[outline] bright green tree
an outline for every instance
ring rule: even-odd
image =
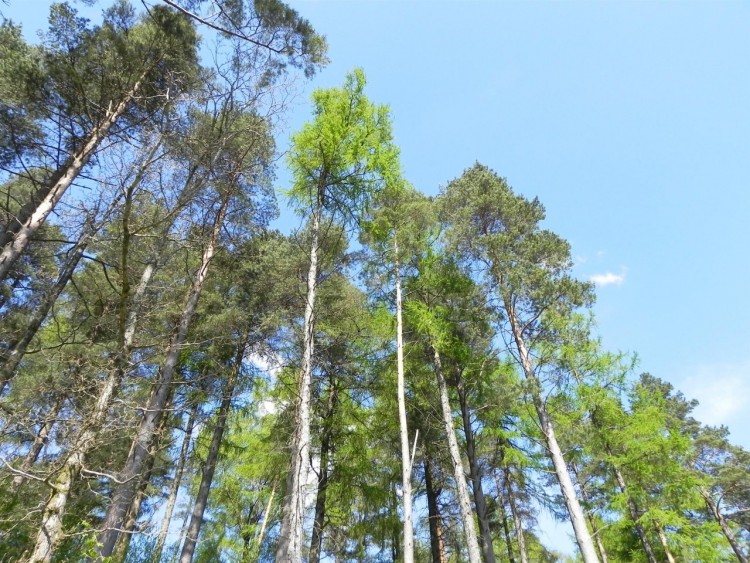
[[[386,107],[373,105],[364,95],[365,78],[360,69],[347,76],[344,87],[313,92],[314,119],[293,136],[288,161],[294,181],[288,194],[297,211],[309,220],[310,246],[304,321],[303,353],[298,388],[297,414],[292,446],[291,464],[284,503],[284,515],[277,556],[278,561],[298,561],[302,559],[304,532],[304,492],[309,471],[310,441],[310,410],[315,338],[316,292],[320,282],[319,253],[321,235],[337,221],[349,227],[355,225],[362,212],[378,190],[399,173],[398,152],[392,142],[389,112]]]

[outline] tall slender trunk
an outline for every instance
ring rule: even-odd
[[[107,414],[109,406],[117,391],[124,375],[138,319],[137,310],[131,309],[129,316],[125,313],[130,295],[125,262],[121,266],[121,292],[119,306],[119,318],[118,335],[119,349],[114,360],[113,368],[108,370],[106,378],[91,412],[69,451],[57,475],[50,481],[51,493],[45,504],[41,522],[34,549],[28,561],[32,563],[49,561],[63,535],[62,520],[72,485],[84,465],[86,457],[95,444]],[[157,143],[136,176],[126,193],[126,200],[130,200],[134,189],[148,166],[159,144]],[[150,275],[145,272],[137,288],[134,302],[139,302],[150,279]],[[129,242],[124,236],[122,254],[127,257]],[[124,231],[127,232],[127,224],[129,220],[129,212],[125,212],[123,220]],[[126,205],[126,210],[130,209],[130,205]]]
[[[529,563],[528,555],[523,528],[523,524],[516,504],[516,500],[512,485],[512,472],[510,467],[505,466],[503,470],[505,489],[514,524],[515,533],[517,541],[521,563]]]
[[[661,544],[664,550],[668,563],[677,563],[669,547],[668,540],[661,526],[658,522],[654,522],[654,526],[656,530]]]
[[[472,488],[482,541],[482,546],[485,563],[495,563],[493,544],[488,513],[482,485],[482,472],[476,456],[475,440],[462,374],[457,373],[457,389],[461,411],[464,433],[466,444],[466,449],[472,483]]]
[[[113,551],[112,560],[118,563],[124,563],[134,534],[142,503],[147,495],[147,490],[151,480],[158,450],[158,443],[165,430],[167,417],[163,417],[158,431],[154,439],[149,458],[146,464],[145,474],[140,480],[136,494],[130,507],[119,537],[116,543]]]
[[[739,544],[737,543],[735,535],[721,511],[718,505],[713,499],[710,493],[706,488],[701,486],[700,489],[700,494],[704,499],[709,509],[716,520],[740,563],[747,563],[748,559],[744,554]]]
[[[128,508],[135,496],[138,475],[142,474],[148,455],[149,444],[163,414],[173,383],[173,379],[187,333],[208,273],[209,267],[215,252],[217,241],[231,196],[229,192],[224,195],[214,223],[210,237],[203,252],[201,263],[194,278],[176,330],[172,338],[154,388],[140,423],[121,477],[122,483],[116,487],[108,510],[102,525],[103,529],[99,536],[100,547],[99,554],[103,557],[110,556]]]
[[[50,181],[41,190],[28,205],[23,207],[14,223],[6,227],[5,231],[0,238],[2,249],[0,253],[0,281],[5,279],[13,264],[24,251],[32,238],[61,199],[69,187],[78,176],[110,129],[124,113],[137,94],[146,73],[144,73],[116,106],[108,111],[104,119],[94,127],[79,150],[53,175]]]
[[[480,563],[481,559],[480,549],[474,521],[474,515],[471,508],[466,478],[453,424],[452,410],[450,405],[447,384],[443,373],[441,359],[437,347],[433,344],[433,358],[441,403],[443,422],[453,469],[467,549],[470,563]]]
[[[499,514],[502,524],[506,542],[506,547],[508,554],[508,559],[509,563],[516,563],[515,557],[513,549],[513,544],[508,523],[508,516],[505,504],[505,496],[503,493],[503,489],[499,478],[496,473],[494,476],[497,492],[497,505],[499,509]]]
[[[520,362],[526,378],[531,384],[533,401],[544,437],[554,468],[573,528],[577,544],[585,563],[598,563],[598,558],[592,537],[587,527],[585,517],[577,497],[563,454],[556,437],[553,423],[542,398],[539,381],[536,377],[532,364],[515,310],[509,298],[504,296],[504,304],[518,353]]]
[[[277,486],[279,481],[274,480],[268,502],[266,508],[264,512],[263,518],[260,529],[258,534],[256,543],[259,551],[262,546],[263,541],[269,520]]]
[[[219,408],[209,448],[202,472],[201,480],[180,557],[180,563],[188,563],[192,562],[204,515],[215,471],[219,457],[219,452],[232,402],[239,377],[242,362],[248,342],[249,335],[245,335],[238,348],[231,374],[224,387],[222,401]]]
[[[402,490],[403,528],[403,563],[414,563],[414,536],[412,518],[413,518],[411,473],[412,472],[406,411],[403,340],[402,297],[399,249],[396,237],[394,235],[394,266],[397,325],[396,329],[397,345],[397,387],[402,469]]]
[[[124,279],[127,274],[120,268],[123,278],[120,303],[120,320],[119,333],[120,349],[114,360],[114,366],[108,372],[93,408],[64,460],[62,467],[49,483],[52,490],[43,510],[42,520],[33,551],[28,560],[29,563],[49,562],[63,536],[63,516],[72,485],[83,467],[87,455],[95,445],[104,422],[111,402],[117,391],[125,371],[137,319],[137,315],[131,315],[127,320],[122,312],[128,301],[127,284]],[[145,291],[145,284],[141,283],[138,288]]]
[[[615,464],[610,464],[619,488],[622,494],[625,495],[629,514],[648,560],[651,563],[657,563],[658,560],[649,540],[644,528],[640,521],[640,513],[637,505],[635,501],[629,493],[623,474]],[[607,452],[611,457],[612,453],[608,446],[605,447]]]
[[[317,207],[311,218],[311,237],[310,262],[307,279],[307,298],[304,319],[304,329],[303,358],[298,387],[299,395],[297,406],[297,417],[292,445],[291,465],[287,483],[287,494],[284,501],[282,525],[275,561],[296,563],[302,561],[304,533],[305,492],[309,473],[310,443],[310,403],[314,349],[315,303],[317,289],[319,236],[322,203],[319,196]]]
[[[321,437],[320,458],[320,469],[315,508],[315,514],[310,548],[309,563],[319,563],[322,549],[323,529],[325,524],[327,491],[330,474],[328,469],[330,453],[333,446],[333,421],[338,403],[337,390],[333,376],[331,378],[326,411],[322,418],[324,426],[324,430]]]
[[[601,559],[602,563],[608,563],[608,559],[601,535],[595,520],[592,510],[587,510],[586,513],[587,519],[591,528],[592,534],[595,540],[599,555]],[[575,478],[578,483],[582,501],[587,505],[591,505],[585,484],[580,478],[575,463],[571,463],[571,469]]]
[[[430,542],[432,558],[432,563],[447,563],[443,533],[441,516],[438,502],[440,491],[435,485],[433,475],[432,464],[427,451],[425,450],[423,466],[424,464],[425,482],[428,510],[428,518],[430,534]]]
[[[168,532],[182,480],[183,473],[187,459],[195,421],[197,410],[197,403],[194,403],[190,411],[186,425],[185,432],[180,450],[179,456],[167,503],[157,539],[151,558],[151,563],[159,563],[165,545]]]
[[[32,444],[23,461],[20,468],[22,473],[14,476],[13,483],[14,488],[20,487],[26,479],[26,474],[36,461],[47,442],[50,434],[65,401],[65,397],[58,394],[52,406],[45,416]]]

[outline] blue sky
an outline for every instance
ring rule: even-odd
[[[303,88],[279,145],[309,117],[308,94],[315,88],[342,84],[345,73],[358,66],[366,70],[370,99],[390,105],[406,178],[420,190],[432,194],[478,160],[505,176],[518,193],[541,199],[548,211],[546,226],[572,242],[579,277],[598,280],[598,300],[594,309],[605,347],[639,354],[640,368],[666,380],[702,403],[696,414],[705,423],[729,425],[734,441],[750,448],[750,299],[748,293],[750,230],[750,75],[747,58],[750,48],[750,4],[743,2],[472,2],[296,0],[289,2],[329,39],[331,64]],[[1,11],[26,25],[27,35],[45,25],[47,0],[11,0]]]
[[[311,0],[291,2],[329,41],[331,63],[305,90],[341,84],[345,73],[358,65],[366,70],[370,99],[390,105],[406,178],[422,191],[432,194],[478,160],[505,176],[514,189],[528,197],[538,196],[547,208],[547,226],[572,242],[577,276],[598,281],[595,313],[605,347],[639,354],[639,369],[663,378],[702,404],[695,413],[704,423],[728,425],[736,442],[750,448],[750,299],[747,292],[750,207],[750,82],[747,59],[750,48],[750,4],[737,2],[368,2]],[[542,513],[542,534],[547,544],[573,554],[568,524],[556,524]],[[292,131],[309,118],[309,107],[304,96],[289,122]]]
[[[305,90],[341,84],[345,73],[358,65],[366,70],[370,99],[390,105],[405,174],[418,189],[431,194],[478,160],[505,176],[514,189],[528,197],[538,196],[547,208],[547,226],[572,242],[578,276],[598,281],[598,300],[594,309],[604,343],[610,349],[637,352],[641,369],[667,380],[702,403],[696,414],[708,424],[728,424],[736,441],[750,448],[750,300],[747,293],[750,202],[750,81],[748,70],[750,4],[737,2],[369,2],[302,0],[291,3],[329,38],[331,64]],[[309,107],[303,95],[289,125],[292,131],[309,118]]]

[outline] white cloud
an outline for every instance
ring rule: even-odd
[[[590,276],[590,280],[598,286],[602,287],[610,285],[620,285],[624,282],[626,273],[624,268],[620,274],[616,274],[611,272],[607,272],[603,274],[595,274]]]
[[[739,419],[746,418],[750,404],[750,361],[742,363],[709,365],[699,366],[694,370],[694,374],[689,376],[682,381],[680,386],[687,397],[691,399],[697,399],[700,403],[693,413],[698,420],[709,425],[728,425],[733,422],[734,431],[742,431],[745,426]]]

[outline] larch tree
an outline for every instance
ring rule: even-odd
[[[428,248],[432,237],[434,214],[429,200],[401,181],[390,184],[380,195],[369,215],[362,239],[369,247],[372,255],[367,273],[369,286],[393,287],[392,300],[396,318],[395,334],[396,346],[397,397],[401,459],[401,492],[403,519],[403,561],[414,561],[413,491],[412,486],[413,452],[416,452],[416,432],[413,445],[410,440],[407,406],[407,389],[405,360],[404,281],[405,274],[414,267],[412,258],[421,255]]]
[[[299,561],[303,558],[305,497],[309,474],[311,389],[314,366],[316,296],[319,279],[319,251],[321,231],[329,228],[334,220],[349,226],[355,225],[364,208],[385,182],[398,173],[398,153],[392,143],[389,112],[386,107],[373,105],[364,95],[365,77],[360,69],[347,76],[344,87],[315,91],[312,96],[314,119],[293,136],[288,161],[294,180],[288,195],[297,211],[309,220],[310,242],[304,322],[303,353],[298,385],[297,411],[281,531],[277,553],[277,561]]]

